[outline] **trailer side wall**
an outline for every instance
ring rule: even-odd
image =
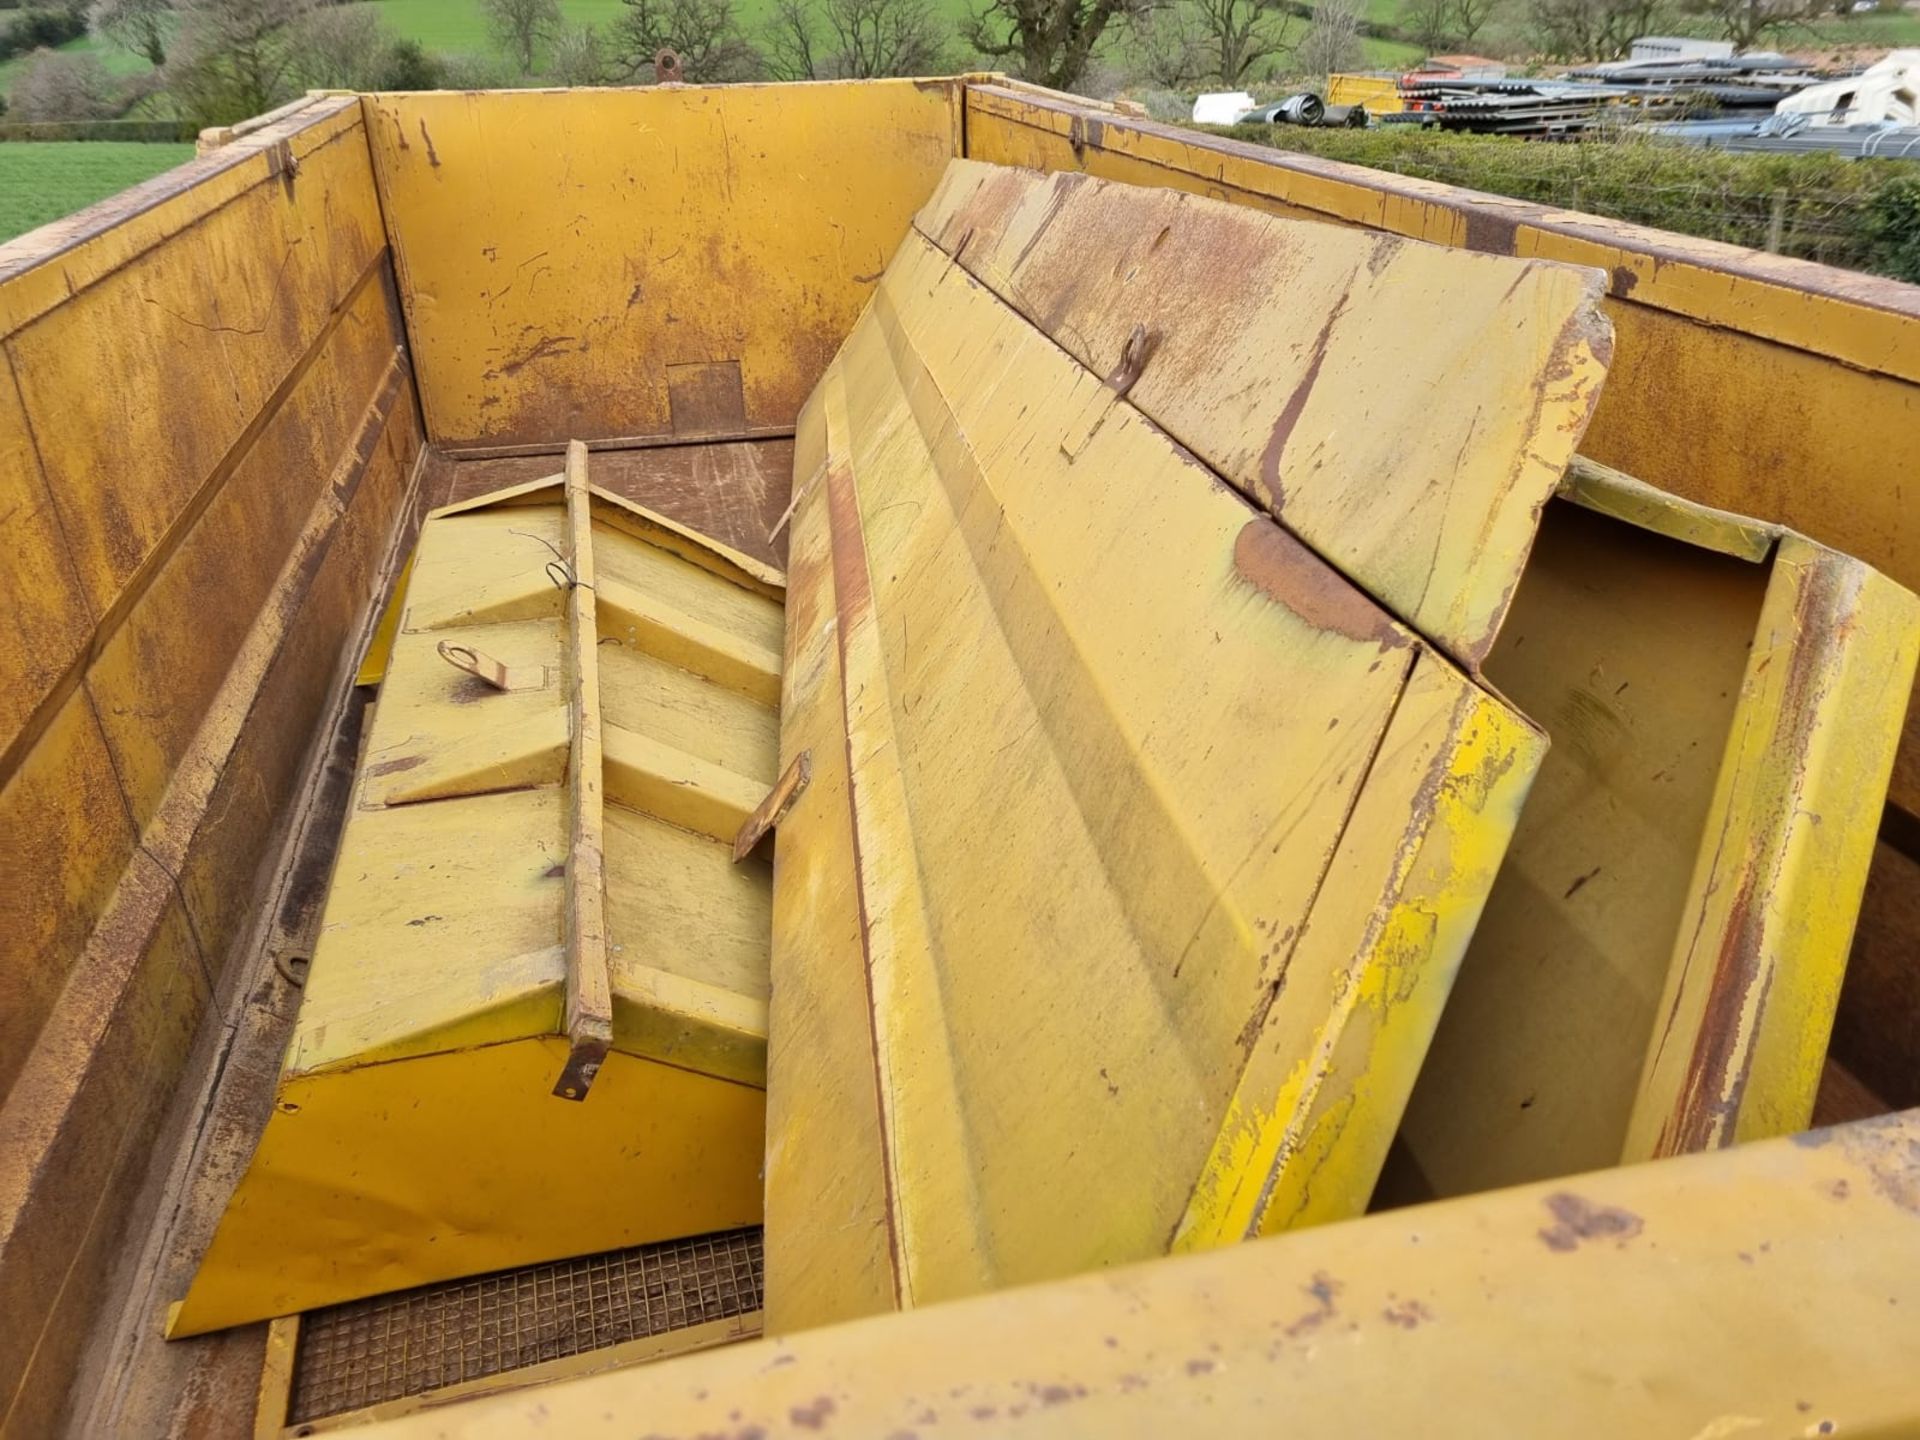
[[[360,618],[372,602],[421,441],[418,414],[359,99],[318,100],[279,123],[0,251],[0,525],[8,556],[0,588],[0,995],[0,1434],[51,1434],[149,1157],[150,1143],[232,945],[256,911],[260,862],[271,854]]]

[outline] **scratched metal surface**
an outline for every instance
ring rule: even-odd
[[[1170,189],[1146,190],[1063,171],[1045,177],[970,161],[953,166],[915,222],[916,230],[1095,373],[1109,374],[1135,331],[1148,354],[1128,401],[1403,621],[1461,663],[1475,668],[1492,645],[1532,541],[1540,508],[1559,482],[1593,413],[1612,349],[1612,327],[1598,308],[1604,278],[1591,268],[1471,254],[1287,219]]]

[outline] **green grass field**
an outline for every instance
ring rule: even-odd
[[[71,213],[194,157],[191,144],[151,144],[108,142],[0,143],[0,241]]]

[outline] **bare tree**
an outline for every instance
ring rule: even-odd
[[[292,97],[299,87],[294,77],[296,55],[304,23],[315,7],[316,0],[183,0],[178,7],[179,25],[166,71],[167,88],[185,115],[203,125],[230,123],[266,111]]]
[[[1211,73],[1225,86],[1238,86],[1258,62],[1279,52],[1285,45],[1290,18],[1283,0],[1193,0],[1193,7],[1210,42],[1214,62]]]
[[[292,50],[291,79],[297,87],[335,89],[369,89],[381,87],[395,40],[374,6],[334,4],[315,9],[302,20]]]
[[[29,53],[15,75],[8,97],[8,115],[23,121],[91,120],[111,117],[118,110],[114,84],[97,57],[89,53],[68,54],[41,47]]]
[[[776,0],[773,16],[764,29],[764,57],[768,71],[775,80],[800,81],[821,78],[825,57],[821,28],[810,0]]]
[[[1024,78],[1059,90],[1071,89],[1084,75],[1094,49],[1110,24],[1139,16],[1154,5],[1155,0],[986,0],[986,9],[975,15],[963,32],[969,43],[984,56],[1017,58],[1017,69]]]
[[[156,69],[166,63],[166,44],[172,21],[172,0],[96,0],[89,14],[90,28],[126,50],[144,56]]]
[[[1359,0],[1316,0],[1312,18],[1306,34],[1295,49],[1294,66],[1305,75],[1319,77],[1353,67],[1361,58]]]
[[[1407,0],[1400,11],[1400,25],[1416,43],[1429,53],[1438,49],[1452,31],[1455,15],[1455,0]]]
[[[1694,13],[1706,16],[1717,22],[1723,36],[1734,43],[1736,50],[1746,50],[1772,32],[1826,13],[1830,7],[1826,0],[1687,0],[1685,8]]]
[[[603,85],[609,81],[611,69],[599,31],[591,23],[564,29],[555,37],[551,49],[548,71],[553,82],[565,86],[580,87]]]
[[[778,79],[867,78],[936,73],[942,66],[943,45],[939,20],[929,0],[779,0],[766,39],[768,67]]]
[[[617,37],[623,54],[625,73],[635,76],[651,76],[655,54],[664,47],[680,55],[688,80],[709,83],[729,83],[757,79],[765,72],[765,60],[744,33],[731,0],[622,0],[625,9],[617,24]]]
[[[1450,16],[1452,33],[1463,43],[1472,42],[1491,19],[1505,5],[1505,0],[1451,0]]]
[[[1535,41],[1550,59],[1614,59],[1626,53],[1633,39],[1656,30],[1656,20],[1664,8],[1662,0],[1529,0],[1528,18]]]
[[[561,28],[562,18],[558,0],[481,0],[496,45],[514,61],[523,75],[532,74],[538,47]]]
[[[1132,73],[1158,87],[1173,90],[1192,89],[1205,83],[1214,60],[1213,47],[1193,3],[1173,3],[1155,7],[1132,17],[1127,26],[1129,59]]]

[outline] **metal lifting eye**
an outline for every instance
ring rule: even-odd
[[[510,667],[468,646],[442,640],[436,647],[438,654],[456,669],[479,679],[494,690],[503,692],[544,688],[547,682],[545,666]]]

